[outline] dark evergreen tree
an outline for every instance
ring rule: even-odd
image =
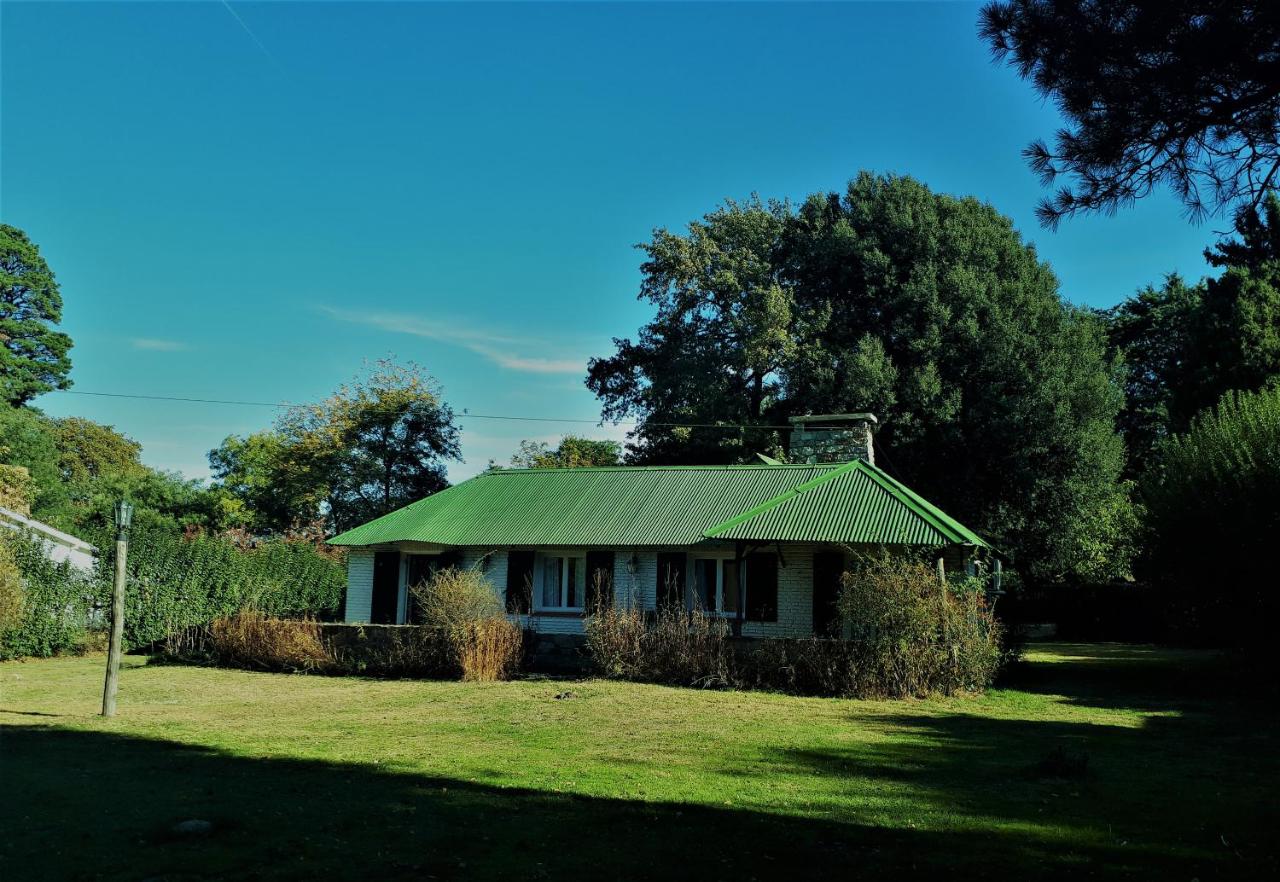
[[[1177,193],[1193,218],[1259,206],[1280,172],[1280,5],[1270,0],[1116,0],[998,0],[983,7],[978,28],[997,59],[1005,60],[1060,110],[1069,123],[1049,144],[1037,140],[1025,152],[1033,168],[1049,186],[1064,176],[1069,182],[1039,206],[1040,221],[1051,227],[1076,212],[1112,212],[1164,185]]]
[[[21,229],[0,223],[0,401],[17,407],[46,392],[69,387],[71,337],[54,329],[62,318],[62,299],[55,277],[35,245]]]

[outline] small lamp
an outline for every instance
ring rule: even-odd
[[[131,524],[133,509],[132,504],[125,500],[121,500],[115,504],[115,517],[117,528],[117,535],[119,539],[123,539],[127,534]]]

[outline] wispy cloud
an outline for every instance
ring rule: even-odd
[[[521,353],[515,347],[552,348],[559,344],[528,337],[520,337],[471,328],[457,321],[445,319],[427,321],[413,315],[379,312],[355,312],[322,306],[321,311],[337,321],[374,327],[387,332],[409,335],[462,347],[506,369],[539,374],[581,374],[585,372],[586,358],[570,359],[545,358]]]
[[[142,350],[172,352],[185,350],[189,347],[183,342],[171,340],[154,338],[131,338],[130,343],[134,349]]]

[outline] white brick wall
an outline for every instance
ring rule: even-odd
[[[790,547],[784,545],[778,568],[778,622],[744,622],[744,635],[754,637],[804,637],[812,634],[812,608],[813,548],[802,546]],[[656,608],[657,551],[617,549],[614,559],[615,604],[621,608],[634,601],[644,609]],[[371,610],[374,554],[372,550],[354,549],[348,554],[348,585],[344,618],[349,622],[368,622]],[[481,569],[500,600],[504,600],[507,575],[507,552],[501,549],[465,548],[462,554],[462,566]],[[522,618],[522,622],[544,633],[583,633],[582,619],[574,616],[552,616],[543,614]]]
[[[374,551],[359,548],[348,551],[348,576],[347,589],[344,607],[344,618],[346,622],[369,622],[371,612],[374,560]]]

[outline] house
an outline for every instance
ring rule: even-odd
[[[78,538],[9,508],[0,507],[0,529],[27,534],[39,542],[47,558],[55,563],[66,563],[73,569],[87,575],[93,572],[96,560],[96,549],[88,543]]]
[[[672,603],[727,617],[742,636],[804,636],[827,633],[834,623],[839,580],[852,553],[875,549],[926,548],[948,567],[967,566],[991,549],[980,537],[874,465],[872,414],[796,417],[789,450],[802,464],[616,467],[564,469],[495,469],[337,536],[330,542],[349,548],[345,617],[348,622],[405,623],[413,618],[410,588],[445,566],[473,567],[483,572],[512,615],[542,634],[580,634],[586,612],[601,600],[648,610]]]

